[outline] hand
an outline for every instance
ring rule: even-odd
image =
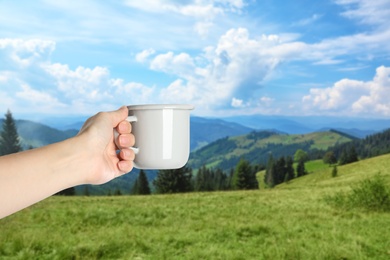
[[[84,151],[88,152],[88,168],[85,182],[89,184],[103,184],[123,174],[131,171],[133,167],[133,162],[135,155],[133,151],[128,148],[134,145],[135,140],[133,134],[131,134],[131,124],[125,120],[128,115],[128,110],[125,106],[115,111],[109,112],[101,112],[90,118],[85,122],[78,135],[86,146]],[[113,127],[119,132],[117,143],[120,147],[117,147],[114,141]],[[116,150],[120,150],[119,154]]]
[[[35,203],[64,189],[83,184],[101,184],[132,170],[135,153],[128,148],[134,145],[134,137],[131,133],[131,124],[125,120],[128,114],[128,110],[125,106],[116,111],[108,112],[102,112],[88,119],[77,136],[63,141],[38,148],[0,157],[0,218],[8,215]],[[120,147],[115,146],[113,128],[116,128],[119,133],[117,142]]]

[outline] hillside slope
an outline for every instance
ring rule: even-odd
[[[294,179],[288,183],[284,183],[277,186],[275,188],[284,189],[316,188],[333,188],[337,187],[339,188],[348,189],[353,185],[361,181],[379,174],[385,179],[386,183],[390,186],[390,154],[387,154],[367,159],[361,160],[357,162],[337,167],[338,169],[338,176],[332,179],[331,175],[332,167],[325,168],[299,178]]]
[[[16,120],[17,131],[19,135],[23,148],[26,149],[31,146],[34,147],[38,147],[61,141],[76,135],[78,131],[74,130],[69,130],[63,131],[52,128],[42,124],[26,120]]]
[[[190,154],[189,165],[194,168],[198,168],[203,165],[220,168],[223,170],[227,170],[235,166],[242,157],[254,164],[265,164],[269,156],[270,151],[276,157],[292,155],[299,149],[307,151],[314,149],[320,149],[324,150],[333,145],[352,141],[351,139],[336,132],[317,132],[308,134],[300,135],[279,134],[271,131],[262,131],[256,132],[254,131],[249,134],[238,136],[222,138]]]

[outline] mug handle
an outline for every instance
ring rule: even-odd
[[[119,146],[117,142],[117,137],[118,139],[119,134],[116,129],[116,128],[113,129],[114,135],[114,141],[117,147],[119,147]],[[136,116],[128,116],[126,120],[129,122],[137,122],[138,120]],[[135,147],[129,147],[129,149],[133,150],[135,154],[138,154],[139,150],[139,148]]]

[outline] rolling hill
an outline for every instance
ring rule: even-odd
[[[227,170],[234,167],[242,157],[254,164],[265,164],[271,152],[274,157],[293,155],[299,149],[307,151],[314,149],[324,150],[333,145],[349,142],[353,139],[334,131],[317,132],[306,134],[298,134],[294,135],[277,133],[270,131],[254,131],[249,134],[222,138],[190,154],[189,165],[194,168],[198,168],[204,165],[211,167],[219,168],[223,170]]]
[[[64,140],[71,137],[75,136],[78,132],[77,130],[70,130],[62,131],[42,124],[26,120],[16,120],[16,125],[17,129],[22,145],[23,149],[27,149],[30,147],[38,147],[46,145]]]

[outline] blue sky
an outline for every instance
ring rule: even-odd
[[[299,0],[293,1],[275,0],[180,0],[66,1],[51,0],[27,1],[0,0],[0,112],[9,109],[18,117],[32,115],[51,116],[90,115],[99,111],[114,109],[124,104],[173,103],[190,103],[196,106],[194,115],[218,117],[247,114],[288,115],[318,115],[390,118],[390,0],[327,0],[321,1]]]

